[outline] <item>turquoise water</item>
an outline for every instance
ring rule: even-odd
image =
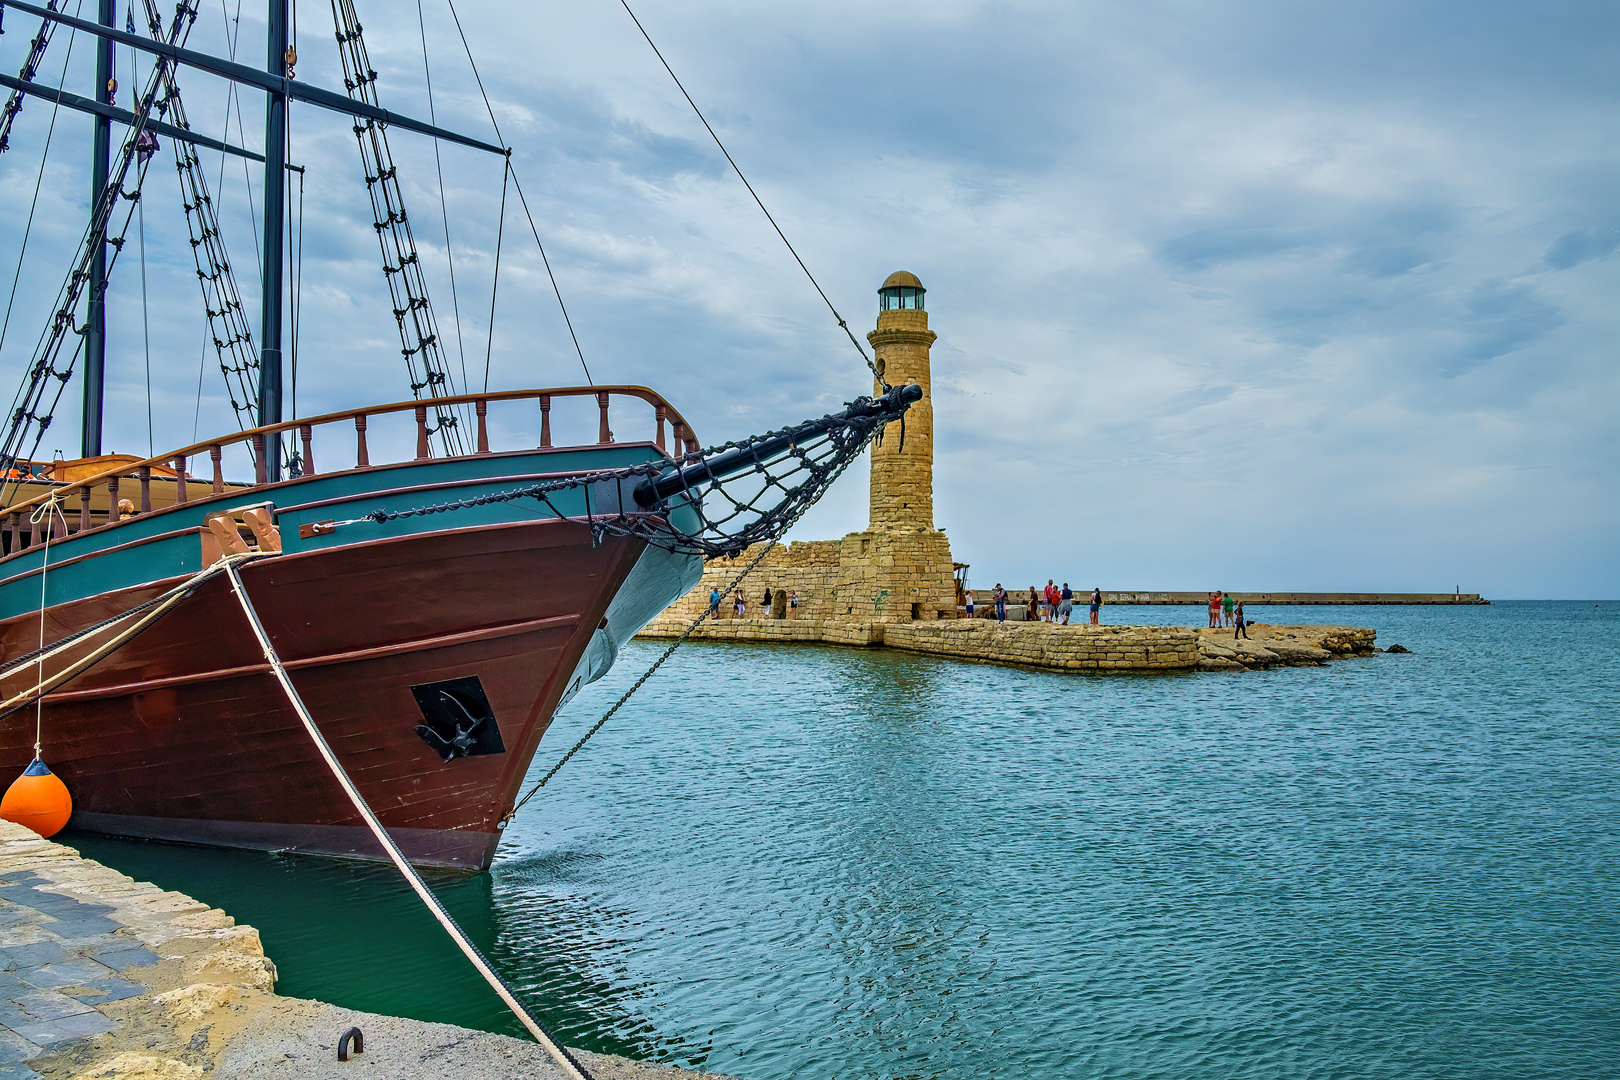
[[[1077,676],[960,664],[890,652],[697,644],[682,651],[517,820],[490,875],[439,883],[448,905],[570,1044],[763,1079],[835,1077],[1407,1078],[1592,1077],[1620,1075],[1620,603],[1543,602],[1463,608],[1256,609],[1262,621],[1367,624],[1415,653],[1242,675]],[[90,856],[209,901],[260,928],[288,994],[500,1030],[516,1030],[390,871],[333,862],[68,836]],[[545,768],[656,655],[655,646],[633,644],[610,676],[569,706],[536,762]],[[1110,608],[1107,621],[1187,622],[1189,608]]]

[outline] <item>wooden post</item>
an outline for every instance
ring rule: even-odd
[[[266,438],[263,432],[255,434],[252,438],[255,461],[255,485],[262,485],[268,483],[268,471],[266,457]]]
[[[700,449],[698,442],[689,432],[686,438],[686,446],[688,454],[696,454]]]
[[[415,416],[417,429],[416,456],[415,460],[422,461],[431,459],[427,428],[427,407],[419,404],[415,409]]]
[[[6,529],[11,541],[9,548],[10,553],[16,553],[22,549],[19,525],[21,514],[14,512],[7,515]]]
[[[143,515],[151,512],[150,485],[150,466],[143,465],[138,468],[138,474],[140,486],[140,511]]]
[[[551,399],[549,394],[541,394],[539,400],[539,405],[541,413],[541,428],[540,449],[552,448],[552,440],[549,414],[551,409]]]
[[[109,478],[107,484],[109,499],[108,523],[114,523],[120,520],[119,497],[120,477],[115,475]]]
[[[173,460],[176,473],[176,488],[175,505],[183,505],[189,501],[189,488],[186,471],[188,462],[186,455],[179,455]]]
[[[23,535],[24,539],[23,548],[26,549],[31,548],[35,542],[35,531],[33,523],[27,517],[20,514],[20,520],[19,524],[24,527]]]
[[[312,441],[312,425],[307,423],[299,427],[303,453],[303,476],[312,476],[316,474],[313,458]]]
[[[673,431],[673,439],[676,449],[676,456],[680,456],[684,455],[685,427],[681,421],[677,420],[672,423]]]
[[[356,468],[363,468],[369,467],[369,456],[366,437],[367,423],[367,418],[365,414],[357,414],[354,419],[357,436]]]
[[[477,454],[490,454],[487,420],[488,400],[479,400],[474,404],[477,418]]]
[[[213,469],[212,490],[213,494],[221,494],[224,490],[224,481],[222,469],[222,446],[216,443],[210,446],[209,451]]]
[[[656,448],[661,452],[665,450],[665,428],[667,409],[665,404],[661,403],[656,406]]]
[[[79,490],[80,512],[80,520],[79,531],[83,532],[91,528],[91,513],[90,509],[91,497],[91,489],[87,485]]]
[[[612,435],[609,425],[609,394],[601,391],[597,396],[600,412],[599,435],[599,444],[609,444],[612,440]]]

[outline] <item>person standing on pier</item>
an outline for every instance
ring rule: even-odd
[[[799,604],[799,600],[796,589],[790,592],[788,600],[788,619],[796,619],[796,610]]]
[[[1089,619],[1090,625],[1099,625],[1099,618],[1100,608],[1102,604],[1102,595],[1100,591],[1100,587],[1094,587],[1090,597],[1089,614]]]
[[[1241,635],[1246,641],[1249,637],[1246,631],[1246,621],[1243,603],[1240,601],[1236,603],[1234,613],[1234,640]]]
[[[992,594],[997,622],[1005,622],[1006,614],[1007,593],[1001,584],[997,583]]]
[[[1073,594],[1068,583],[1064,583],[1061,591],[1059,612],[1061,617],[1061,621],[1065,626],[1070,623],[1072,610]]]
[[[736,617],[740,619],[744,617],[746,606],[744,595],[742,589],[737,588],[734,600],[734,605]]]
[[[1235,599],[1229,594],[1227,594],[1222,591],[1221,596],[1222,609],[1224,614],[1224,626],[1232,626]]]
[[[717,587],[711,587],[709,595],[709,614],[711,618],[718,618],[720,596]]]
[[[971,590],[964,590],[965,611],[966,615],[969,619],[973,618],[975,613],[974,596]]]
[[[1208,593],[1208,627],[1213,628],[1219,627],[1220,597],[1219,592]]]
[[[1029,588],[1027,602],[1028,607],[1027,620],[1034,621],[1040,617],[1040,597],[1035,587],[1032,584]]]

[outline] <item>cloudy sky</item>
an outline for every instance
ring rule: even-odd
[[[1478,591],[1497,598],[1620,597],[1620,425],[1616,419],[1620,330],[1620,8],[1608,3],[1280,3],[730,3],[641,0],[633,7],[850,324],[870,329],[877,285],[895,268],[914,271],[929,289],[937,422],[937,516],[978,585],[1060,578],[1112,588]],[[515,6],[463,1],[461,18],[594,378],[656,386],[714,442],[823,412],[868,388],[863,365],[615,0]],[[584,378],[514,194],[509,193],[492,345],[490,291],[502,181],[498,158],[442,146],[444,213],[432,142],[397,131],[392,140],[444,333],[478,387],[488,346],[492,388],[576,384]],[[306,414],[408,396],[353,139],[344,120],[301,105],[292,112],[292,153],[306,173],[299,411]],[[168,146],[147,181],[147,301],[157,450],[232,426],[210,356]],[[425,118],[424,35],[440,123],[494,137],[444,0],[407,4],[356,0],[386,107]],[[19,379],[85,215],[87,119],[63,112],[58,120],[0,364],[5,379]],[[114,275],[109,448],[145,453],[148,435],[138,247],[131,241]],[[0,166],[0,287],[9,293],[51,110],[30,102]],[[207,152],[243,292],[256,293],[259,172]],[[244,94],[241,134],[221,82],[190,71],[182,78],[194,127],[258,147],[263,105]],[[206,50],[263,59],[263,16],[230,3],[202,11],[189,44]],[[300,11],[300,79],[342,89],[326,4]],[[865,475],[852,472],[795,535],[832,537],[865,525]],[[0,66],[15,72],[36,24],[8,11]],[[66,64],[69,87],[89,93],[91,46],[81,37]],[[66,409],[49,439],[73,456],[77,419]],[[42,81],[62,79],[65,32],[42,67]],[[450,295],[444,215],[459,288]],[[133,72],[119,53],[126,105]]]

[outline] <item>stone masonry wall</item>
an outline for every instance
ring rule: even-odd
[[[911,406],[902,422],[891,423],[885,430],[881,442],[871,449],[870,528],[875,530],[890,527],[931,530],[934,525],[932,495],[933,427],[929,349],[937,336],[928,329],[927,311],[906,309],[879,312],[876,329],[867,335],[874,349],[874,358],[879,371],[890,385],[919,384],[924,391],[922,399]]]
[[[1194,631],[1186,627],[1061,625],[1042,623],[1004,624],[974,619],[884,626],[884,644],[888,647],[960,659],[1063,670],[1105,670],[1166,671],[1194,669],[1199,661],[1198,638]]]

